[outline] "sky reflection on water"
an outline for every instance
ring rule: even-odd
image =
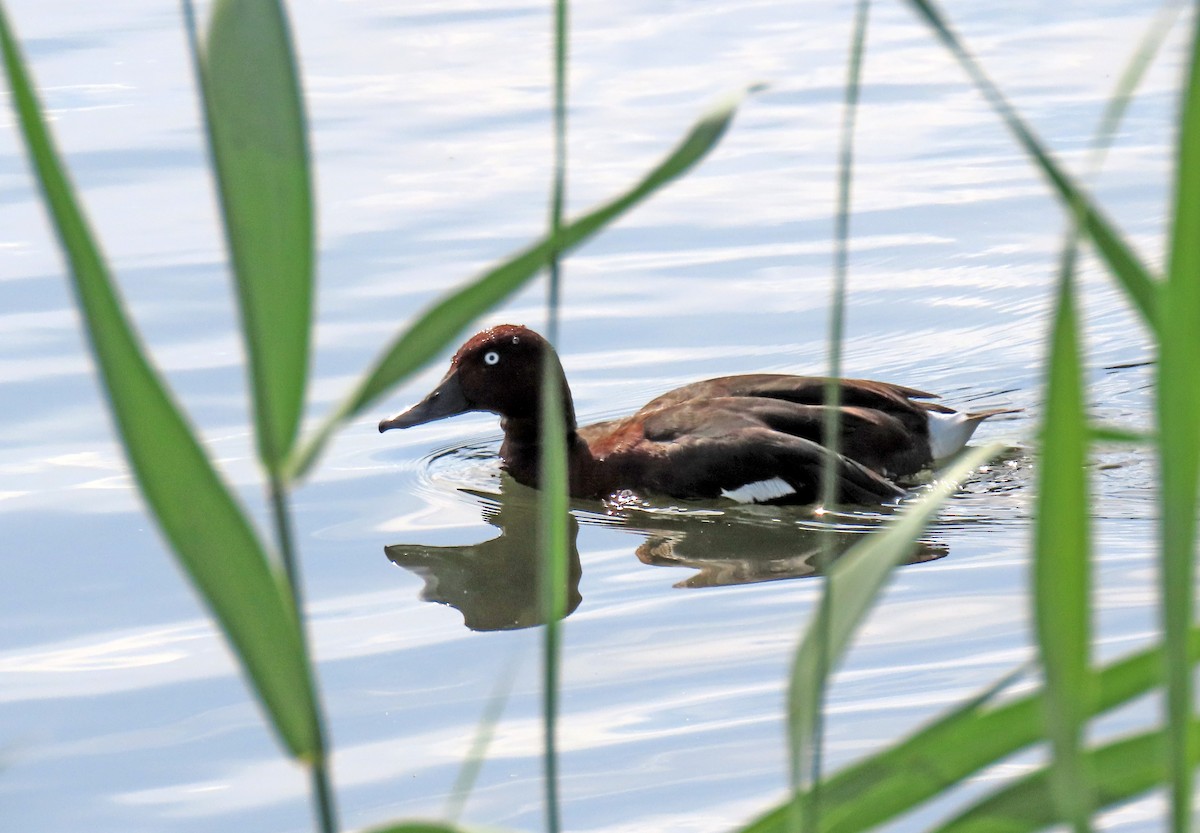
[[[0,509],[7,550],[0,592],[0,793],[5,818],[24,831],[110,830],[308,829],[304,777],[281,756],[228,655],[139,507],[93,379],[70,296],[7,109],[0,113]],[[839,103],[850,17],[843,7],[755,2],[645,3],[575,3],[569,201],[575,213],[632,183],[715,97],[765,79],[710,160],[567,261],[561,351],[582,420],[623,412],[684,381],[739,372],[819,372],[822,367]],[[387,338],[431,299],[542,232],[549,170],[549,8],[544,4],[359,2],[292,5],[314,133],[321,255],[311,420],[340,398]],[[469,546],[496,534],[457,480],[484,481],[494,420],[480,416],[380,439],[371,413],[346,428],[295,500],[315,643],[337,751],[335,771],[347,827],[440,812],[496,676],[516,661],[517,683],[466,818],[531,830],[541,824],[536,630],[471,633],[454,610],[418,600],[424,582],[386,559],[384,545]],[[950,405],[1026,407],[1021,419],[987,426],[979,436],[1026,441],[1037,415],[1044,322],[1062,219],[1046,189],[958,70],[900,4],[879,4],[870,40],[859,138],[846,372],[944,392]],[[562,736],[566,823],[578,831],[721,830],[763,809],[785,786],[781,700],[788,658],[819,587],[814,581],[778,581],[686,591],[672,587],[692,573],[644,566],[635,555],[641,539],[618,527],[580,524],[580,605],[566,622]],[[15,0],[5,4],[24,42],[70,164],[139,327],[225,472],[260,521],[265,519],[245,402],[242,360],[176,9],[136,0],[101,5]],[[900,571],[856,643],[829,700],[829,758],[834,767],[875,748],[991,681],[1029,655],[1025,594],[1031,461],[1020,451],[1009,465],[970,482],[931,537],[946,557]],[[1052,147],[1077,165],[1111,83],[1147,13],[1140,3],[947,4],[976,53]],[[1099,632],[1105,657],[1145,643],[1153,633],[1152,470],[1135,450],[1104,450],[1097,471]],[[1151,263],[1159,256],[1179,36],[1149,76],[1096,190]],[[1147,370],[1103,370],[1147,355],[1140,329],[1093,263],[1083,274],[1093,396],[1103,419],[1145,424]],[[534,286],[485,319],[542,325],[542,289]],[[1109,815],[1115,830],[1155,830],[1152,798]],[[439,360],[389,399],[386,412],[430,388],[445,365]],[[484,449],[466,473],[438,467],[440,450]],[[1146,715],[1114,718],[1114,732]]]

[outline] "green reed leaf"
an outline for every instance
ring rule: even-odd
[[[1003,450],[1003,444],[993,443],[966,452],[940,474],[938,480],[922,498],[909,506],[885,531],[869,537],[849,550],[827,571],[826,591],[811,621],[818,622],[824,616],[828,626],[820,630],[810,625],[799,645],[792,669],[788,702],[789,730],[792,749],[805,748],[818,716],[819,701],[812,693],[822,691],[827,675],[832,673],[858,627],[877,598],[893,568],[910,556],[917,540],[940,506],[958,487],[960,481],[976,468]],[[826,797],[822,794],[822,817],[826,811]]]
[[[830,452],[823,459],[820,474],[820,499],[822,507],[832,511],[836,510],[838,488],[835,470],[841,452],[842,392],[841,379],[849,257],[851,205],[854,164],[854,143],[871,0],[856,0],[844,88],[837,171],[832,280],[827,342],[828,374],[824,387],[825,417],[823,421],[823,443]],[[832,588],[827,578],[823,580],[818,616],[807,627],[818,648],[810,681],[818,687],[805,692],[792,691],[791,699],[808,703],[812,722],[806,731],[792,731],[789,736],[790,785],[796,793],[810,786],[805,805],[796,807],[796,828],[799,833],[813,833],[821,810],[819,789],[824,761],[824,713],[825,687],[832,659],[829,652],[830,606],[827,602]],[[830,527],[821,535],[822,557],[827,562],[833,562],[836,532]]]
[[[1157,332],[1160,325],[1159,285],[1113,223],[1105,217],[1086,192],[1053,158],[953,32],[937,7],[929,0],[907,0],[920,17],[925,20],[960,64],[991,106],[1001,117],[1018,143],[1032,159],[1055,190],[1081,229],[1086,232],[1103,260],[1151,332]]]
[[[1182,660],[1187,651],[1186,638],[1194,616],[1197,494],[1200,466],[1200,376],[1196,371],[1196,357],[1200,355],[1200,19],[1193,23],[1191,50],[1181,109],[1174,202],[1158,361],[1157,393],[1160,464],[1161,583],[1163,628],[1168,670],[1166,707],[1168,726],[1173,729],[1167,747],[1173,831],[1181,833],[1192,828],[1192,763],[1196,757],[1195,736],[1183,729],[1191,724],[1193,692],[1192,672]]]
[[[284,745],[297,757],[311,759],[318,749],[312,683],[300,640],[298,617],[280,573],[269,564],[263,547],[246,516],[218,474],[139,343],[53,143],[6,15],[0,6],[0,44],[17,117],[39,185],[61,247],[95,361],[134,477],[161,530],[230,642]]]
[[[821,788],[822,811],[819,829],[825,833],[854,833],[872,829],[934,798],[986,768],[1027,747],[1045,740],[1044,721],[1046,702],[1043,690],[1039,690],[1001,705],[987,706],[987,697],[974,698],[969,707],[958,707],[914,732],[911,736],[880,752],[847,767],[825,780]],[[1166,652],[1159,646],[1116,660],[1095,673],[1094,698],[1087,708],[1091,718],[1123,705],[1163,684]],[[740,833],[783,833],[789,829],[793,801],[786,800],[743,827]],[[1187,668],[1200,662],[1200,627],[1189,632]]]
[[[551,349],[543,359],[541,394],[538,514],[540,577],[539,597],[545,624],[543,634],[543,762],[546,833],[558,833],[562,829],[559,793],[557,726],[559,703],[562,618],[566,615],[568,570],[568,490],[566,413],[563,400],[566,385],[556,356]],[[553,51],[553,171],[550,199],[548,238],[551,246],[547,263],[547,338],[552,348],[557,345],[563,244],[563,208],[565,199],[567,146],[566,137],[567,104],[568,0],[555,0]]]
[[[483,713],[478,722],[472,741],[448,796],[444,816],[451,822],[457,822],[463,811],[487,756],[487,751],[516,681],[519,664],[515,655],[507,664],[496,681]]]
[[[292,479],[301,477],[309,469],[337,427],[381,398],[385,393],[427,363],[456,338],[469,323],[523,286],[548,263],[555,241],[548,235],[434,304],[415,323],[390,344],[348,398],[342,402],[294,456],[288,472]],[[715,146],[732,120],[741,95],[725,101],[704,115],[671,153],[630,190],[562,227],[557,250],[565,253],[578,246],[698,163]]]
[[[545,624],[543,643],[543,706],[542,711],[544,739],[543,766],[545,783],[547,831],[555,833],[561,829],[560,807],[558,797],[557,725],[561,643],[561,620],[566,616],[569,553],[567,452],[566,431],[561,374],[556,357],[550,352],[544,359],[538,492],[540,583],[539,592]]]
[[[1089,434],[1091,442],[1096,443],[1101,442],[1140,445],[1157,444],[1157,435],[1119,426],[1104,424],[1092,423],[1089,427]]]
[[[1028,833],[1068,821],[1062,814],[1052,796],[1051,769],[1041,768],[1010,785],[987,796],[936,829],[936,833]],[[1094,772],[1098,810],[1115,806],[1161,785],[1168,775],[1164,762],[1172,729],[1140,734],[1109,743],[1086,753],[1086,764]],[[1184,731],[1195,741],[1200,733],[1200,724],[1193,722]],[[1190,761],[1194,766],[1198,759],[1194,757]],[[1192,743],[1193,752],[1200,747]]]
[[[1052,333],[1038,469],[1039,477],[1034,535],[1033,584],[1035,628],[1046,679],[1046,728],[1054,753],[1053,781],[1062,816],[1070,821],[1076,833],[1090,830],[1091,781],[1080,749],[1092,695],[1092,676],[1089,670],[1091,636],[1089,504],[1087,474],[1088,438],[1083,375],[1073,281],[1075,251],[1072,238],[1064,249]]]
[[[295,443],[302,414],[309,361],[313,300],[314,224],[304,108],[285,10],[279,0],[217,0],[198,63],[205,119],[240,306],[242,329],[247,351],[259,454],[268,471],[277,472]]]

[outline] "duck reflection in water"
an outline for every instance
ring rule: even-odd
[[[462,613],[466,627],[477,632],[526,628],[545,623],[539,591],[541,566],[536,491],[524,490],[528,494],[489,496],[483,507],[483,520],[499,529],[499,536],[473,545],[432,546],[412,544],[393,544],[385,547],[385,553],[392,562],[420,576],[424,582],[421,599],[453,606]],[[581,600],[579,585],[581,570],[577,547],[578,521],[568,514],[568,560],[565,602],[566,616],[575,611]]]
[[[801,515],[760,514],[759,507],[737,507],[731,511],[711,516],[679,515],[644,519],[646,540],[636,549],[636,556],[647,565],[692,568],[698,572],[676,583],[675,587],[696,588],[746,584],[820,575],[829,558],[836,561],[852,547],[877,531],[859,524],[852,528],[830,528],[815,525]],[[917,542],[913,553],[906,563],[915,564],[940,559],[948,554],[948,548],[940,544]]]
[[[636,549],[636,556],[647,565],[691,568],[698,571],[674,586],[694,588],[743,584],[820,575],[824,556],[822,538],[829,530],[811,524],[812,516],[771,507],[740,507],[671,513],[635,508],[614,516],[596,517],[598,525],[633,533],[645,539]],[[483,519],[500,531],[497,537],[472,545],[442,546],[395,544],[384,547],[389,560],[421,577],[424,582],[421,599],[453,606],[463,614],[465,626],[477,632],[525,628],[544,623],[538,587],[540,556],[538,549],[537,493],[503,475],[500,495],[483,495]],[[566,608],[567,616],[582,602],[579,587],[581,568],[576,541],[580,524],[569,515]],[[856,526],[833,530],[833,555],[835,559],[871,532],[871,516],[855,517]],[[943,545],[920,543],[908,563],[919,563],[944,557],[948,551]]]

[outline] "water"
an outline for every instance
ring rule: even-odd
[[[5,544],[0,597],[0,813],[15,830],[309,830],[305,777],[280,754],[223,645],[139,506],[99,396],[61,269],[6,108],[0,124],[0,521]],[[1030,656],[1026,594],[1033,469],[1027,446],[1039,410],[1040,360],[1061,217],[1046,189],[976,94],[902,6],[875,10],[860,123],[846,372],[940,391],[952,405],[1025,407],[1022,417],[985,426],[979,436],[1012,440],[1019,450],[967,484],[929,536],[928,561],[902,569],[860,635],[829,696],[828,759],[834,767],[884,745]],[[716,96],[765,80],[710,160],[567,261],[560,351],[583,420],[625,412],[675,384],[735,372],[818,372],[823,366],[836,144],[850,9],[820,3],[578,3],[574,9],[569,204],[576,213],[637,179]],[[374,422],[423,396],[445,369],[442,359],[340,435],[294,502],[324,699],[330,713],[339,801],[347,828],[441,811],[496,680],[516,663],[515,685],[465,817],[530,830],[541,825],[537,629],[469,631],[455,607],[419,600],[432,575],[442,595],[478,595],[464,562],[520,564],[522,506],[504,498],[505,543],[496,539],[495,420],[477,415],[379,437]],[[310,415],[334,404],[391,335],[431,299],[542,232],[549,167],[549,14],[545,4],[299,3],[293,12],[314,134],[321,238],[319,325]],[[785,512],[726,516],[634,513],[624,526],[595,506],[578,511],[579,606],[566,622],[561,735],[565,823],[574,830],[722,830],[766,808],[785,788],[781,694],[790,654],[819,587],[809,580],[728,582],[805,571],[803,517]],[[22,0],[8,4],[90,213],[143,335],[220,463],[260,522],[266,519],[250,436],[238,342],[177,9],[140,0],[98,5]],[[1051,146],[1077,165],[1108,90],[1148,13],[1136,2],[947,7],[988,68]],[[1100,654],[1110,657],[1146,642],[1153,632],[1152,468],[1137,449],[1109,449],[1096,466]],[[1159,256],[1181,31],[1151,73],[1096,190],[1152,264]],[[1148,423],[1148,369],[1104,369],[1148,356],[1143,332],[1093,264],[1084,273],[1091,393],[1098,417],[1134,427]],[[480,323],[544,324],[541,287],[530,288]],[[1155,829],[1153,798],[1110,815],[1120,830]],[[973,794],[1036,759],[1024,758],[968,787]],[[472,623],[508,624],[529,614],[518,605]],[[906,830],[951,811],[950,800],[901,823]],[[414,572],[388,560],[397,557],[447,560]],[[1148,717],[1145,709],[1104,724],[1118,730]]]

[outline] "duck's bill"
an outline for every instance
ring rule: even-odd
[[[442,419],[469,411],[471,407],[462,390],[456,372],[452,370],[433,391],[420,402],[408,410],[390,419],[381,420],[378,427],[381,433],[390,429],[410,427]]]

